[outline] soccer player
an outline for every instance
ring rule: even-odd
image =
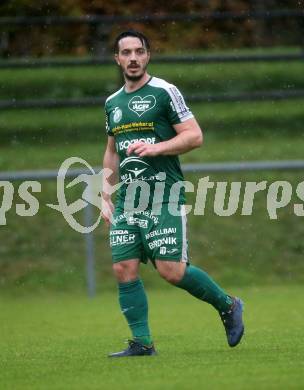
[[[124,74],[125,85],[106,100],[105,107],[106,117],[107,145],[102,166],[113,172],[103,184],[102,216],[110,228],[110,244],[113,262],[113,270],[118,283],[119,299],[120,306],[132,333],[133,338],[126,349],[109,355],[111,357],[139,356],[156,354],[148,322],[148,303],[144,287],[139,275],[139,267],[141,262],[151,261],[162,278],[199,299],[210,304],[217,310],[224,325],[229,346],[234,347],[240,342],[244,331],[242,316],[242,300],[229,295],[213,281],[211,277],[201,269],[190,264],[188,260],[185,203],[185,195],[182,186],[178,186],[183,179],[178,155],[201,146],[203,139],[201,129],[177,88],[166,81],[148,74],[146,69],[150,58],[150,45],[148,39],[140,32],[130,30],[120,34],[115,40],[115,59]],[[146,192],[148,183],[150,191],[145,209],[133,207],[133,213],[127,212],[125,200],[131,183],[145,184],[141,191]],[[113,186],[118,182],[122,184],[117,193],[115,208],[112,202],[110,192],[106,188]]]

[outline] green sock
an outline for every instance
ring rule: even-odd
[[[192,295],[199,299],[211,304],[214,308],[220,312],[225,312],[229,310],[233,302],[232,298],[223,291],[213,280],[207,273],[200,269],[189,264],[186,268],[185,273],[183,277],[180,282],[175,285],[187,291]]]
[[[148,345],[152,344],[148,322],[148,304],[146,295],[142,281],[138,279],[130,282],[121,283],[120,282],[118,286],[119,290],[119,301],[122,312],[125,316],[134,338],[139,341],[144,345]]]

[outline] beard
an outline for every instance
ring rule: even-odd
[[[125,78],[130,81],[137,81],[141,80],[145,73],[147,66],[147,65],[143,67],[142,72],[138,75],[130,75],[126,72],[128,71],[123,72]]]
[[[129,75],[126,73],[124,73],[125,78],[130,81],[139,81],[144,75],[144,71],[142,74],[138,75]]]

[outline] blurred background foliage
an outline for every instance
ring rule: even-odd
[[[125,22],[96,25],[77,24],[49,26],[30,25],[26,27],[13,25],[0,27],[0,53],[1,57],[18,56],[89,55],[100,55],[111,50],[111,43],[118,32],[129,27],[140,29],[148,35],[153,42],[153,51],[158,52],[179,51],[201,49],[231,48],[282,45],[297,45],[302,41],[303,31],[303,23],[298,17],[296,21],[292,18],[280,18],[273,20],[254,19],[204,20],[189,21],[189,15],[202,12],[249,12],[282,9],[303,9],[303,0],[297,1],[291,0],[285,1],[277,0],[259,1],[247,0],[229,1],[219,0],[157,1],[157,11],[155,11],[155,3],[148,0],[134,2],[114,0],[110,1],[97,0],[93,1],[75,0],[53,1],[5,0],[0,3],[0,16],[47,16],[122,15],[126,16],[167,15],[174,13],[184,14],[184,21],[149,21],[132,23]]]

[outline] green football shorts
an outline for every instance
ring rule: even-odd
[[[178,206],[179,215],[170,215],[167,205],[163,205],[161,215],[154,215],[152,210],[137,211],[133,213],[124,212],[119,208],[115,210],[113,217],[113,223],[110,227],[110,245],[112,253],[112,258],[114,263],[130,259],[138,259],[146,263],[149,259],[154,263],[156,259],[180,262],[188,262],[188,249],[185,208],[183,205]]]

